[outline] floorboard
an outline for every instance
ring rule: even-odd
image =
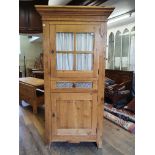
[[[73,144],[65,142],[57,143],[53,143],[49,145],[45,145],[44,139],[44,135],[45,131],[44,128],[45,124],[44,113],[44,109],[43,107],[39,107],[37,116],[32,113],[32,108],[28,105],[24,103],[23,106],[19,106],[19,155],[134,155],[135,153],[135,136],[127,131],[109,121],[110,120],[104,119],[104,129],[103,144],[103,148],[98,150],[95,143],[85,143]]]

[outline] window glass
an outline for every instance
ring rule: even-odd
[[[108,47],[109,45],[108,52],[108,66],[109,64],[108,68],[110,69],[113,69],[113,63],[114,49],[114,34],[111,32],[109,36],[109,43]]]
[[[119,31],[117,31],[115,38],[115,50],[114,63],[114,69],[120,69],[121,55],[121,32]]]
[[[73,70],[73,54],[68,54],[58,53],[56,54],[57,66],[57,70]]]
[[[93,51],[94,39],[94,33],[76,33],[76,51]]]
[[[56,56],[57,66],[57,70],[72,70],[85,71],[89,71],[93,70],[93,63],[94,53],[93,49],[94,43],[94,33],[89,33],[69,33],[57,32],[56,35]],[[75,43],[74,41],[75,38]]]
[[[93,55],[91,54],[76,54],[76,70],[89,70],[87,71],[93,70]]]
[[[129,57],[129,31],[130,30],[126,29],[123,31],[122,40],[122,59],[121,64],[122,62],[121,66],[121,70],[128,70],[129,59],[128,55]]]
[[[56,51],[67,51],[65,52],[69,51],[73,51],[74,49],[74,37],[73,33],[67,33],[57,32],[56,35]]]
[[[130,46],[130,69],[131,71],[135,71],[135,27],[133,27],[131,31],[131,35]]]
[[[93,53],[94,39],[94,33],[76,33],[76,53],[79,53],[77,54],[76,55],[76,70],[89,70],[87,71],[93,70],[93,54],[90,53]],[[79,54],[80,53],[82,54]]]

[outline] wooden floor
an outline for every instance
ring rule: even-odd
[[[38,110],[38,114],[34,115],[32,112],[32,108],[23,104],[23,107],[19,106],[19,155],[134,155],[135,153],[135,136],[126,131],[118,126],[105,119],[104,120],[104,131],[103,144],[103,148],[98,150],[95,143],[81,143],[77,144],[63,143],[53,143],[50,145],[45,145],[44,140],[44,131],[45,133],[44,127],[45,123],[44,122],[44,110],[41,106]]]

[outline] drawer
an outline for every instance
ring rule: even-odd
[[[51,81],[52,83],[51,85],[52,89],[75,89],[73,90],[78,89],[93,90],[97,89],[97,81],[93,80],[95,81],[72,81],[62,80],[58,80],[56,81]]]
[[[59,82],[60,81],[56,82],[56,88],[60,89],[59,88],[61,89],[62,88],[79,88],[92,89],[93,87],[93,82],[67,82],[61,81]]]

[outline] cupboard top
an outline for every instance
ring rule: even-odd
[[[41,5],[37,5],[35,6],[37,11],[43,16],[61,16],[59,15],[66,16],[78,16],[82,15],[83,17],[83,15],[88,16],[105,16],[107,19],[111,13],[112,13],[114,9],[113,7],[95,6],[55,6]]]

